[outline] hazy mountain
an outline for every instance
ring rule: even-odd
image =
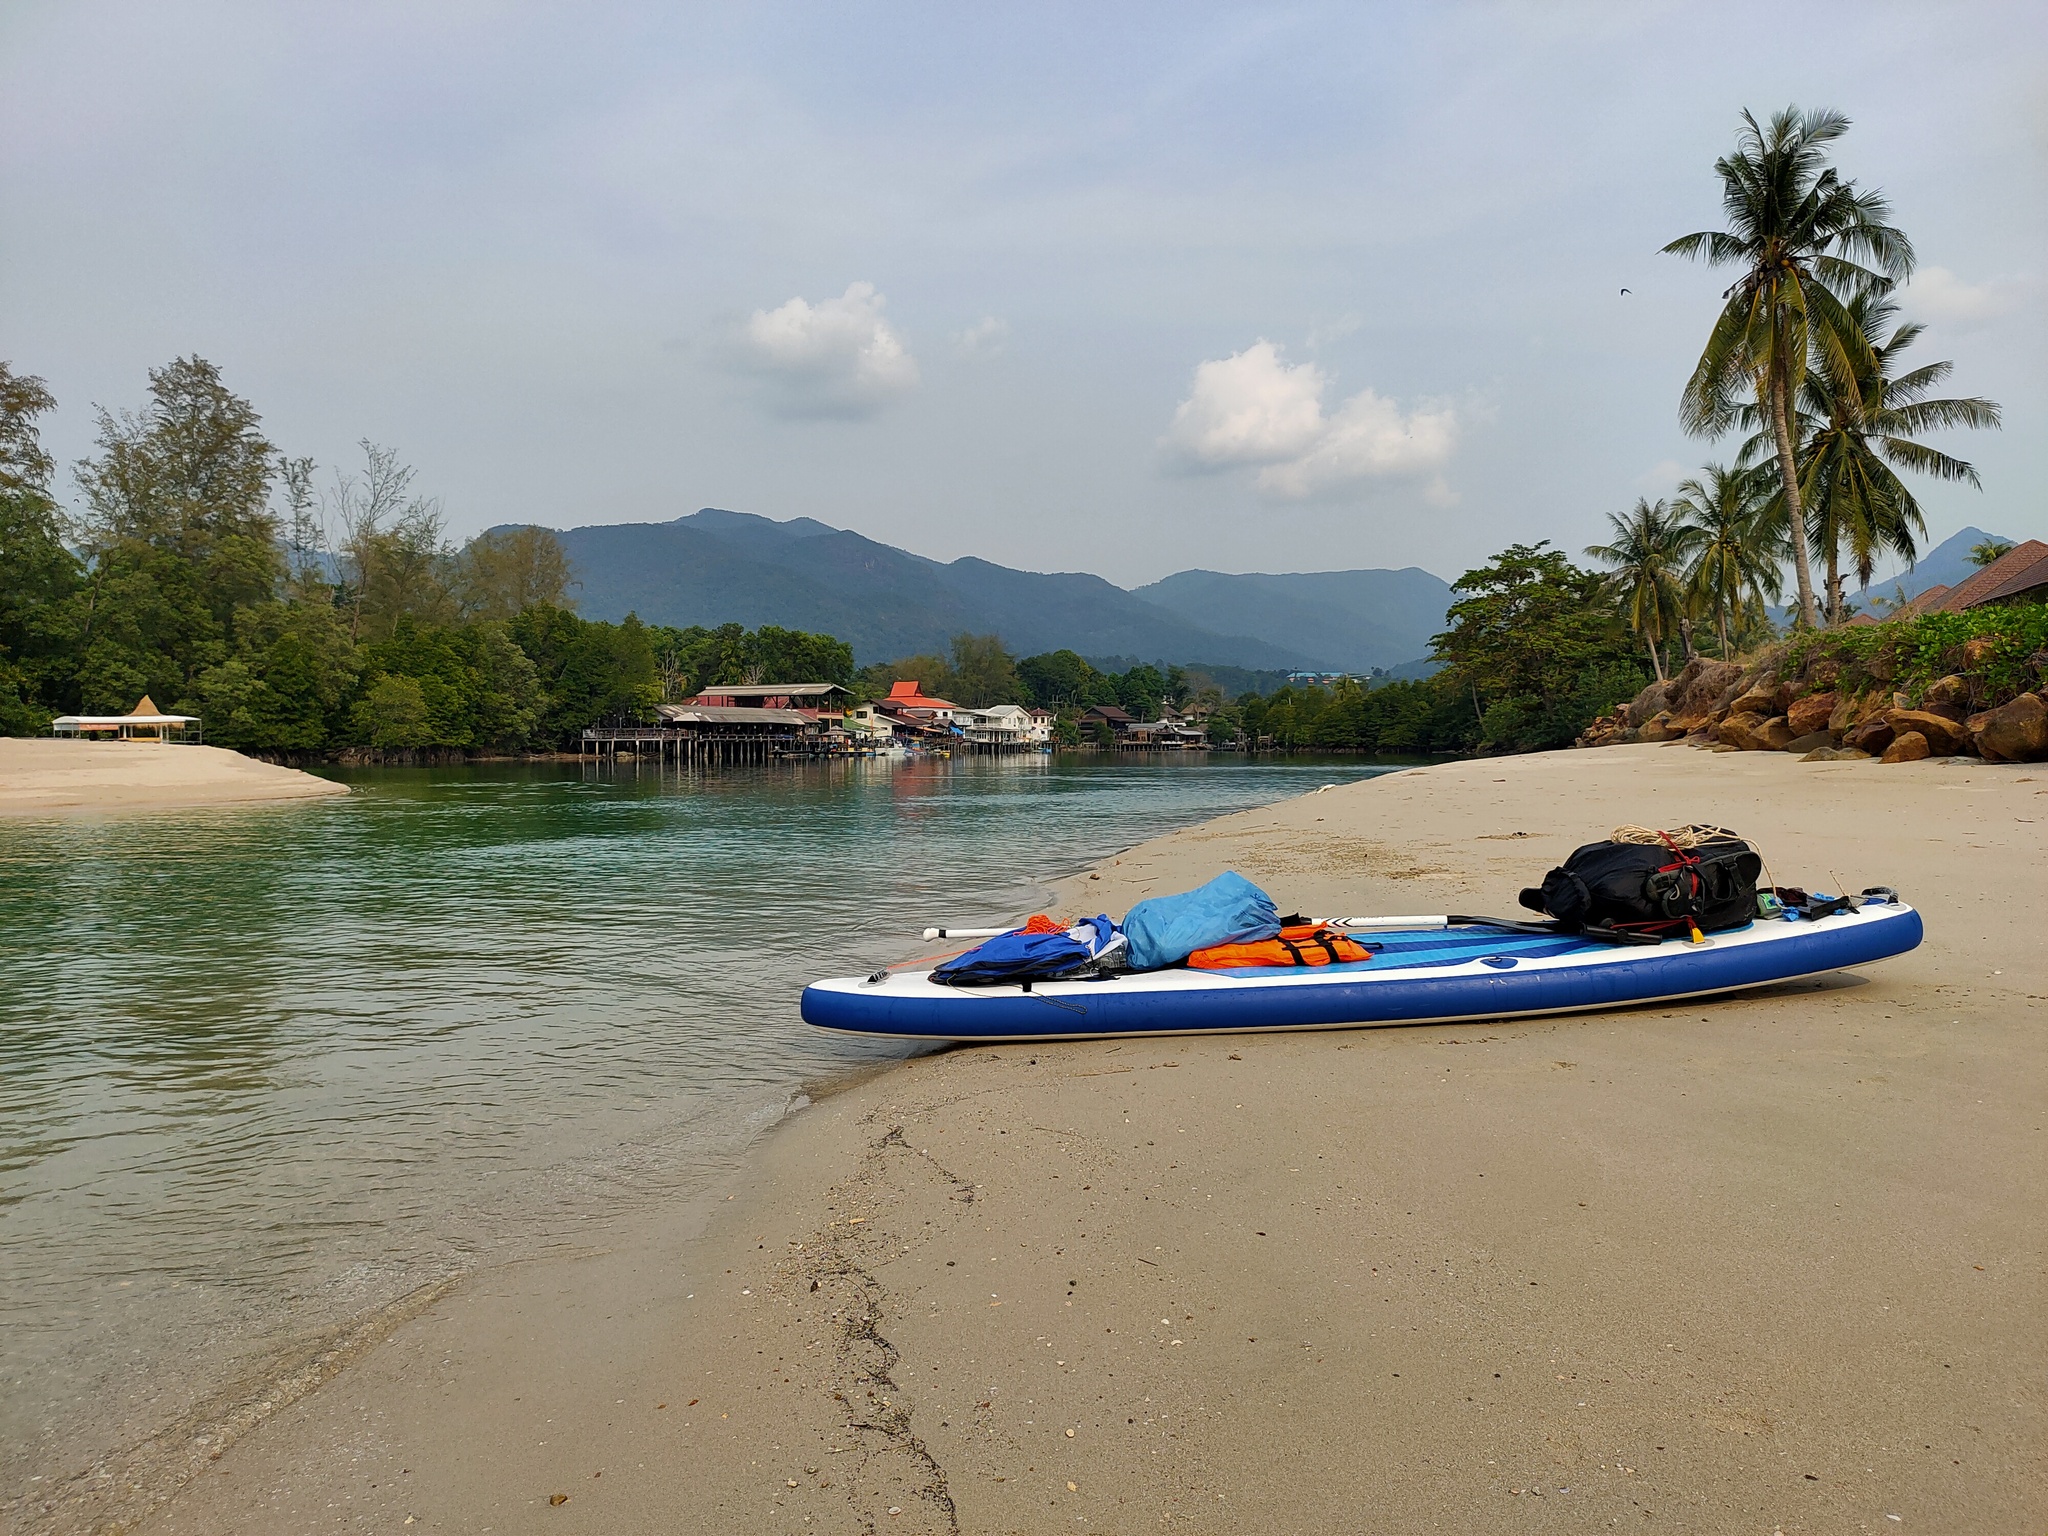
[[[1923,554],[1912,570],[1899,572],[1893,577],[1875,579],[1869,589],[1852,593],[1851,600],[1860,608],[1868,608],[1872,599],[1890,602],[1901,588],[1909,599],[1937,585],[1955,586],[1978,571],[1968,555],[1973,547],[1988,540],[2009,544],[2019,542],[2002,536],[1991,535],[1976,527],[1966,527]]]
[[[1293,574],[1226,574],[1203,570],[1187,570],[1136,590],[1135,595],[1182,617],[1221,630],[1245,634],[1319,658],[1328,666],[1358,671],[1401,666],[1427,654],[1431,637],[1442,631],[1452,592],[1447,582],[1421,569],[1410,567]]]
[[[943,564],[806,518],[782,522],[747,514],[709,509],[667,523],[588,526],[559,533],[575,569],[577,610],[590,618],[618,620],[631,610],[646,621],[677,625],[768,624],[831,633],[852,645],[861,664],[943,649],[957,632],[996,633],[1019,655],[1068,647],[1084,654],[1131,654],[1171,662],[1282,669],[1339,665],[1323,656],[1221,626],[1196,622],[1089,574],[1024,572],[972,558]]]

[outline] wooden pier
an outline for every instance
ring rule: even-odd
[[[816,759],[854,754],[824,735],[793,731],[725,731],[713,732],[645,727],[592,727],[582,733],[582,755],[615,762],[623,755],[685,766],[756,763],[786,759]]]

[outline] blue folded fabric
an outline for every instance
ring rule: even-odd
[[[1277,937],[1281,926],[1276,906],[1265,892],[1234,871],[1227,871],[1194,891],[1144,900],[1132,908],[1122,925],[1128,941],[1130,966],[1138,970],[1158,969],[1182,962],[1196,950],[1227,943],[1255,942]]]
[[[998,935],[937,967],[930,979],[943,984],[972,986],[1057,978],[1077,971],[1104,957],[1121,940],[1117,926],[1106,915],[1080,922],[1073,930],[1049,933],[1025,933],[1021,929]]]

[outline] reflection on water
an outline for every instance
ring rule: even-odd
[[[1002,919],[1028,909],[1042,880],[1163,830],[1383,768],[1346,764],[1129,761],[1082,756],[991,761],[817,764],[705,775],[513,765],[352,773],[348,799],[202,813],[0,826],[0,916],[8,978],[0,1004],[0,1427],[11,1499],[25,1482],[150,1433],[193,1397],[280,1346],[457,1269],[566,1238],[580,1218],[699,1185],[781,1112],[800,1085],[898,1049],[805,1031],[794,1006],[803,981],[903,957],[926,922]]]

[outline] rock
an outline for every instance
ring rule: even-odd
[[[1694,658],[1667,685],[1667,706],[1675,720],[1689,730],[1705,724],[1713,714],[1722,693],[1740,682],[1742,668],[1736,663]]]
[[[1923,707],[1937,709],[1944,713],[1950,708],[1967,709],[1971,695],[1971,684],[1963,676],[1951,674],[1938,680],[1927,688],[1923,696]]]
[[[1822,749],[1832,749],[1832,738],[1824,729],[1801,735],[1790,741],[1782,750],[1795,753],[1806,754]]]
[[[1964,671],[1979,672],[1996,654],[1996,643],[1990,636],[1979,636],[1966,642],[1963,649]]]
[[[1842,664],[1833,657],[1816,654],[1810,657],[1801,675],[1801,680],[1809,692],[1831,691],[1842,673]]]
[[[1807,695],[1792,702],[1786,712],[1788,724],[1796,735],[1800,736],[1828,729],[1831,718],[1840,701],[1836,693],[1831,691]]]
[[[1784,751],[1792,745],[1795,737],[1783,716],[1777,716],[1767,721],[1752,733],[1755,744],[1753,750]]]
[[[1641,726],[1667,707],[1668,682],[1651,682],[1626,706],[1626,719],[1629,726]]]
[[[1730,714],[1713,727],[1712,736],[1717,743],[1738,750],[1758,750],[1755,734],[1765,723],[1763,718],[1754,714]]]
[[[1846,733],[1843,742],[1845,747],[1870,753],[1881,753],[1889,747],[1895,736],[1892,726],[1881,717],[1864,720]]]
[[[1930,756],[1932,750],[1926,737],[1917,731],[1907,731],[1897,736],[1883,752],[1881,762],[1888,764],[1921,760]]]
[[[1953,755],[1964,748],[1968,739],[1959,717],[1951,719],[1947,713],[1933,710],[1893,709],[1884,716],[1894,733],[1894,742],[1909,734],[1920,734],[1932,753],[1943,756]]]
[[[1668,709],[1660,712],[1642,725],[1637,734],[1638,741],[1647,742],[1660,742],[1672,740],[1683,736],[1684,732],[1672,726],[1672,717]]]
[[[1788,686],[1768,677],[1758,681],[1730,702],[1728,709],[1729,714],[1755,714],[1766,718],[1785,713],[1790,703],[1790,690]]]
[[[2048,759],[2048,704],[2039,693],[2028,693],[1987,712],[1975,738],[1979,750],[1988,761],[2035,761]]]
[[[1801,760],[1811,762],[1850,761],[1865,761],[1870,759],[1871,754],[1851,748],[1827,746],[1822,746],[1804,754]]]

